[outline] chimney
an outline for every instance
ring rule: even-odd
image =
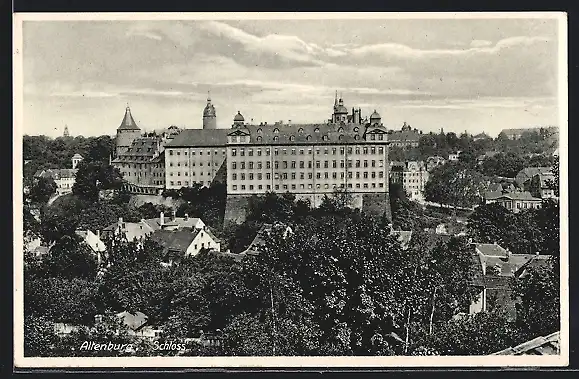
[[[540,254],[540,252],[538,251],[534,253],[536,254],[534,255],[539,256]]]
[[[189,217],[187,213],[184,215],[184,220],[187,221],[188,221]]]
[[[96,233],[97,238],[101,239],[100,238],[100,230],[98,229],[97,228]]]
[[[160,212],[160,219],[159,223],[162,227],[164,224],[164,213],[162,212]]]
[[[173,208],[172,212],[172,216],[171,220],[174,221],[176,218],[176,212]]]

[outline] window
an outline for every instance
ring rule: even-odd
[[[290,141],[295,141],[295,137],[292,135],[291,137],[290,135],[290,139],[289,137]]]
[[[338,133],[343,133],[344,130],[343,127],[339,127],[338,129]]]
[[[249,162],[249,169],[253,169],[254,163],[255,162]]]
[[[258,141],[256,142],[261,142],[262,141],[262,137],[261,136],[257,136],[256,140]]]
[[[286,169],[288,168],[288,164],[287,161],[283,161],[283,168]]]
[[[266,150],[266,156],[270,156],[270,150],[268,147]]]
[[[299,128],[298,131],[298,133],[303,134],[304,133],[304,129],[303,128]]]
[[[258,185],[258,189],[261,190],[263,189],[263,185],[259,184],[261,185]]]
[[[245,180],[245,175],[246,174],[242,173],[240,175],[241,180]]]
[[[376,154],[376,148],[375,147],[371,147],[371,154]]]
[[[359,179],[360,177],[360,172],[356,172],[356,179]]]
[[[275,133],[273,134],[279,134],[279,129],[277,128],[275,128],[273,132]]]
[[[245,162],[241,162],[240,164],[240,168],[243,169],[245,169]]]
[[[262,154],[262,153],[261,149],[257,149],[257,156],[261,156]]]
[[[308,161],[308,168],[311,169],[312,167],[312,162],[310,161]]]
[[[260,128],[258,128],[257,131],[258,134],[261,134],[262,133],[262,129]]]
[[[332,161],[332,166],[333,168],[337,168],[337,161],[335,160]]]
[[[376,139],[376,135],[375,134],[371,134],[370,136],[370,140],[375,140]]]
[[[284,154],[282,155],[287,155],[287,149],[283,149],[282,153]]]
[[[258,169],[262,169],[262,162],[260,161],[258,161],[257,166]]]
[[[291,152],[292,155],[296,155],[296,149],[292,149]]]
[[[345,163],[344,160],[341,160],[340,163],[340,168],[344,168],[345,167]]]
[[[253,156],[253,149],[248,149],[248,156]]]
[[[292,161],[291,164],[291,168],[294,169],[296,168],[296,161]]]
[[[325,148],[324,150],[324,154],[327,155],[329,150],[327,149],[329,148]]]
[[[246,186],[245,185],[241,185],[241,189],[244,190],[246,189]]]
[[[318,179],[321,179],[321,173],[318,172],[316,175],[317,180]]]
[[[324,168],[328,168],[329,166],[329,162],[328,161],[324,161]]]
[[[266,168],[269,169],[271,168],[271,164],[270,161],[266,161]]]
[[[314,131],[315,133],[319,133],[320,129],[319,128],[315,128]]]
[[[383,140],[384,137],[383,134],[378,134],[378,140],[381,140],[379,141]]]
[[[303,181],[304,177],[304,173],[302,173],[304,172],[300,173],[300,179],[302,179]]]
[[[266,179],[269,180],[271,179],[271,174],[270,173],[266,173]]]
[[[169,155],[173,156],[171,155],[173,155],[173,150],[169,150]]]
[[[233,148],[231,151],[231,155],[234,156],[238,155],[237,154],[237,149]]]
[[[250,173],[249,176],[249,180],[253,180],[254,178],[254,177],[253,173]]]
[[[258,180],[262,180],[262,175],[263,174],[259,173],[257,175]]]
[[[365,159],[363,164],[366,169],[368,166],[368,161],[366,160]]]
[[[360,167],[360,160],[356,160],[355,167],[358,168]]]
[[[316,168],[320,168],[320,161],[316,161]]]
[[[354,127],[353,130],[355,133],[358,133],[359,129],[358,127]]]
[[[327,179],[329,178],[329,173],[327,172],[324,173],[324,178]]]
[[[299,167],[303,169],[304,167],[304,161],[300,161]]]
[[[274,165],[275,169],[278,169],[279,167],[279,162],[277,161],[273,163],[275,164]]]
[[[304,155],[304,149],[300,149],[299,152],[300,155]]]
[[[376,167],[376,162],[377,161],[373,160],[371,162],[371,167]]]
[[[274,149],[274,155],[279,155],[279,150],[278,149]]]
[[[311,141],[312,138],[311,135],[308,135],[306,138],[307,141]]]
[[[238,174],[234,173],[232,175],[232,180],[237,180],[237,175]]]
[[[296,179],[296,174],[295,173],[291,173],[291,179],[294,180]]]
[[[241,148],[243,149],[240,149],[240,156],[245,156],[245,149]]]
[[[326,135],[324,135],[323,138],[324,141],[328,141],[328,136]]]
[[[332,173],[332,178],[335,179],[337,179],[337,173],[335,172]]]

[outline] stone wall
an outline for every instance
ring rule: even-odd
[[[239,224],[243,223],[245,220],[247,215],[249,203],[249,198],[252,196],[246,195],[227,195],[226,205],[224,219],[224,223],[233,222]]]

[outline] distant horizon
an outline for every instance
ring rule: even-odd
[[[363,21],[348,19],[306,20],[144,20],[24,21],[22,31],[24,134],[59,137],[67,124],[71,134],[87,136],[114,135],[128,102],[136,123],[145,131],[176,125],[189,129],[199,129],[202,124],[202,115],[209,93],[216,108],[218,128],[228,128],[238,110],[247,121],[264,122],[321,123],[330,118],[336,90],[348,109],[360,107],[367,116],[375,109],[381,114],[384,125],[390,129],[399,129],[404,122],[426,133],[441,131],[497,136],[503,128],[531,128],[559,124],[559,24],[556,18],[524,18],[524,12],[520,18],[463,19],[459,18],[401,19],[388,18]]]

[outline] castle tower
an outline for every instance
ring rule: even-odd
[[[233,123],[233,127],[239,127],[244,125],[245,120],[244,118],[239,111],[238,112],[234,117]]]
[[[130,147],[132,142],[137,138],[141,137],[141,129],[137,125],[132,117],[130,109],[128,105],[127,105],[124,117],[121,123],[117,129],[116,140],[116,156],[117,156],[126,149]]]
[[[67,125],[66,124],[64,129],[63,136],[64,137],[69,137],[70,135],[69,130]]]
[[[334,105],[334,111],[332,115],[332,123],[336,123],[347,122],[348,112],[347,108],[344,105],[343,99],[340,96],[339,100],[337,96],[337,90]]]
[[[215,129],[217,128],[216,119],[216,111],[214,106],[211,102],[210,94],[208,94],[207,103],[206,107],[204,108],[203,115],[203,129]]]
[[[80,154],[76,153],[72,158],[72,169],[76,169],[78,165],[83,159],[83,158]]]

